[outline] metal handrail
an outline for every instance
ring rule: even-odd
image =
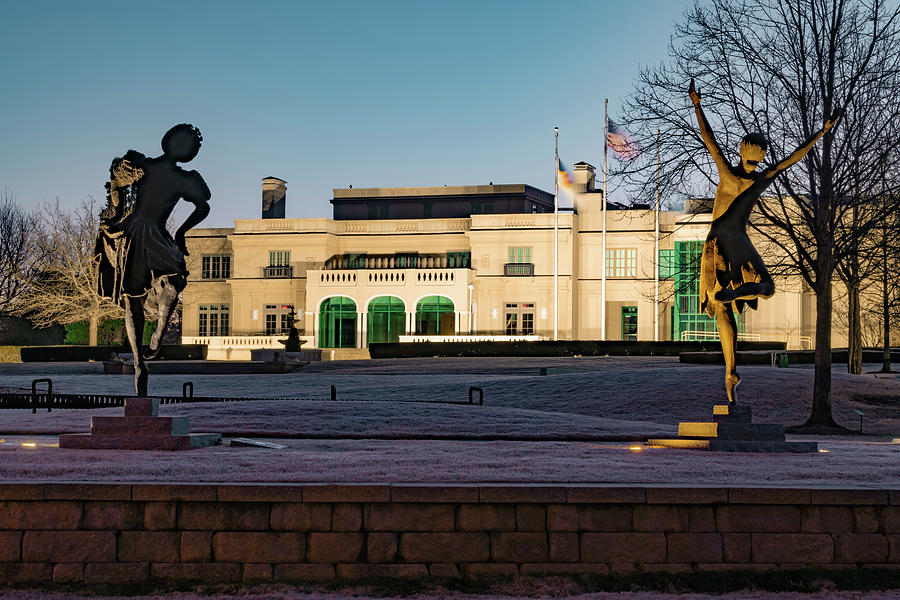
[[[530,277],[534,275],[534,263],[506,263],[504,266],[504,276],[515,277]]]
[[[292,278],[293,271],[293,267],[289,265],[282,265],[280,266],[271,266],[263,267],[263,278]]]
[[[700,331],[686,330],[681,333],[681,341],[692,341],[687,339],[690,337],[711,340],[720,340],[719,332]],[[738,341],[760,341],[761,339],[760,334],[738,333],[737,336]]]

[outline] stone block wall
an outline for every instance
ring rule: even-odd
[[[900,569],[900,490],[795,489],[501,485],[410,485],[84,484],[0,484],[0,584],[126,584],[153,581],[221,583],[284,582],[379,576],[397,577],[502,576],[572,573],[690,572],[790,568],[854,569],[864,567]]]

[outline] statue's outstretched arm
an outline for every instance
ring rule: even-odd
[[[771,167],[765,172],[765,176],[770,180],[788,168],[803,159],[821,137],[831,129],[838,121],[843,113],[840,108],[833,112],[824,125],[821,130],[813,134],[790,155],[775,165]]]
[[[191,172],[196,178],[196,184],[197,188],[190,193],[184,193],[183,199],[194,204],[195,208],[182,225],[180,226],[175,235],[175,241],[181,250],[186,255],[190,255],[186,247],[185,236],[186,232],[199,223],[210,213],[210,207],[208,201],[211,196],[210,191],[200,175],[195,172]]]
[[[690,97],[694,106],[703,142],[712,157],[720,172],[728,170],[728,164],[718,144],[700,103],[701,97],[700,93],[696,90],[693,77],[690,82],[689,93]]]

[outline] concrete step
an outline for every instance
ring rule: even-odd
[[[722,405],[714,405],[713,410],[713,420],[718,423],[732,422],[749,423],[752,421],[752,411],[750,406],[742,405],[731,405],[726,404]]]
[[[70,434],[63,434],[59,436],[59,447],[63,449],[107,449],[169,451],[186,450],[221,444],[221,434],[215,433],[197,433],[185,435],[153,435],[149,436]]]
[[[727,423],[719,423],[717,430],[717,440],[724,440],[767,441],[784,441],[785,437],[784,426],[780,424]]]
[[[817,442],[758,441],[734,440],[725,440],[715,439],[709,441],[709,449],[713,451],[736,452],[775,453],[813,453],[818,452]]]
[[[124,417],[97,417],[91,419],[91,434],[96,435],[186,435],[190,433],[190,417],[170,417],[148,416]]]
[[[710,440],[690,439],[678,438],[680,439],[648,439],[647,444],[652,447],[663,447],[681,449],[709,449]]]
[[[713,422],[680,422],[678,428],[678,436],[688,438],[713,438],[717,437],[717,432],[718,424]]]
[[[680,422],[677,435],[682,438],[703,439],[719,439],[757,441],[761,440],[776,441],[784,441],[784,425],[774,424],[729,423],[690,422]]]

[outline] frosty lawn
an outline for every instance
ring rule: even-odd
[[[570,482],[596,483],[825,486],[890,488],[900,486],[900,445],[890,441],[900,435],[900,380],[848,375],[835,368],[833,394],[836,420],[855,430],[859,425],[854,409],[864,412],[864,431],[880,435],[816,439],[825,452],[814,455],[754,455],[643,448],[627,441],[674,435],[679,420],[708,420],[711,405],[721,401],[721,367],[680,365],[676,359],[653,357],[601,357],[593,358],[420,359],[315,364],[293,374],[232,376],[152,376],[150,393],[180,395],[182,382],[193,381],[197,395],[324,399],[162,406],[160,415],[191,415],[194,431],[220,431],[227,436],[264,437],[288,446],[281,451],[220,447],[177,453],[60,450],[51,446],[57,433],[87,431],[91,415],[120,415],[123,409],[39,411],[2,411],[0,431],[12,452],[3,452],[0,477],[9,480],[177,481]],[[812,370],[743,366],[739,400],[752,405],[756,422],[800,424],[808,413],[811,398]],[[6,389],[29,389],[32,378],[50,376],[59,393],[128,393],[132,376],[102,375],[100,365],[92,364],[0,364],[0,384]],[[439,403],[466,400],[469,385],[484,388],[484,407]],[[337,387],[339,403],[327,401],[331,384]],[[550,376],[540,376],[540,367],[551,367]],[[22,440],[36,442],[36,447],[20,447]]]

